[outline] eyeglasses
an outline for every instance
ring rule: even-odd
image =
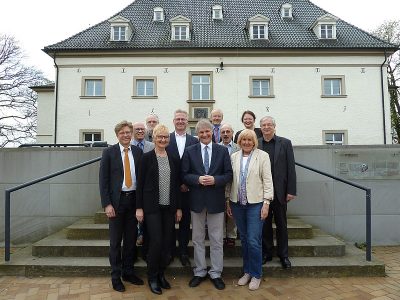
[[[136,128],[135,131],[138,132],[143,131],[144,133],[145,129],[143,128]]]
[[[165,139],[165,140],[169,139],[169,135],[158,135],[155,137],[159,140]]]
[[[225,131],[221,131],[221,134],[228,134],[232,132],[233,131],[227,130]]]
[[[130,135],[133,133],[130,131],[122,131],[124,132],[120,131],[122,132],[118,132],[118,135]]]
[[[181,122],[183,121],[187,121],[187,119],[185,118],[176,118],[173,120]]]

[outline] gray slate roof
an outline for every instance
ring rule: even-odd
[[[61,42],[45,47],[44,51],[48,53],[56,51],[93,50],[154,49],[203,48],[253,48],[276,49],[319,49],[323,48],[336,49],[398,49],[393,45],[385,42],[354,26],[340,19],[337,23],[337,41],[319,40],[310,28],[316,19],[328,13],[308,0],[170,0],[137,0],[115,15],[119,15],[129,19],[133,25],[134,31],[132,39],[127,42],[110,42],[110,23],[106,20],[83,31]],[[269,29],[269,40],[250,40],[248,31],[246,27],[247,20],[259,13],[270,18]],[[171,26],[169,20],[179,15],[183,15],[191,20],[191,40],[187,42],[181,41],[171,41]],[[283,20],[280,15],[281,4],[290,3],[293,7],[293,20]],[[212,19],[212,6],[216,4],[222,5],[224,17],[222,21]],[[165,22],[153,22],[153,9],[159,6],[164,9],[165,17]]]

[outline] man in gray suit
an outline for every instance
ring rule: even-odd
[[[233,136],[234,132],[232,126],[226,123],[221,126],[220,131],[222,140],[219,144],[226,147],[231,155],[240,149],[237,144],[233,142]],[[228,247],[234,247],[237,236],[237,230],[234,219],[230,217],[225,213],[224,228],[224,236],[225,234],[224,244]]]
[[[132,145],[134,145],[140,148],[143,152],[144,153],[148,152],[154,149],[154,143],[145,140],[145,126],[143,122],[137,122],[133,124],[133,136]]]
[[[196,124],[196,130],[200,143],[187,147],[184,152],[182,160],[182,173],[183,181],[189,188],[189,196],[192,221],[192,239],[194,247],[194,259],[195,265],[194,272],[194,276],[189,283],[189,287],[196,287],[207,278],[207,270],[205,244],[205,230],[207,222],[208,233],[210,242],[210,253],[211,267],[208,273],[215,287],[220,290],[226,288],[221,276],[223,268],[223,224],[225,208],[225,185],[232,180],[233,173],[228,150],[224,147],[218,144],[212,142],[212,125],[209,120],[203,119]]]

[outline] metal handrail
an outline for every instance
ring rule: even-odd
[[[371,244],[371,189],[350,181],[341,178],[315,169],[311,167],[296,162],[295,164],[299,166],[317,173],[331,178],[333,179],[363,190],[366,192],[366,259],[367,261],[371,261],[371,251],[372,253]]]
[[[47,143],[44,143],[40,144],[22,144],[17,147],[19,148],[36,147],[54,147],[58,148],[63,147],[88,147],[92,146],[88,143],[78,144],[55,144]]]
[[[25,183],[5,190],[5,261],[10,261],[10,198],[12,192],[16,191],[29,186],[40,182],[57,176],[77,169],[96,162],[101,160],[101,156],[97,158],[93,159],[77,165],[71,167],[51,174]]]
[[[57,176],[74,170],[85,166],[101,160],[101,157],[99,157],[88,161],[63,170],[48,175],[11,188],[5,190],[5,261],[10,261],[10,197],[12,192],[16,191],[34,184]],[[297,162],[295,164],[299,166],[317,173],[331,178],[344,183],[363,190],[366,191],[366,260],[371,262],[371,189],[360,185],[355,183],[321,171],[315,169]]]

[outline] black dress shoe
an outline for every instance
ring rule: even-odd
[[[280,259],[282,267],[285,269],[289,269],[291,268],[291,264],[290,260],[286,257],[284,258],[282,258]]]
[[[148,282],[151,292],[155,293],[153,294],[161,295],[162,293],[161,287],[159,286],[158,281],[157,279],[152,279],[150,280],[149,278]]]
[[[190,267],[191,265],[189,258],[189,256],[187,255],[181,255],[179,258],[182,265],[182,266],[186,267],[186,266]]]
[[[123,292],[125,291],[125,287],[121,280],[121,279],[117,278],[119,279],[112,279],[112,285],[114,290],[119,292]]]
[[[131,275],[123,275],[122,278],[123,280],[131,283],[135,285],[142,285],[144,284],[143,280],[138,277],[134,274],[129,274]]]
[[[272,256],[263,256],[262,260],[262,264],[266,264],[268,262],[272,261]]]
[[[158,282],[160,287],[164,289],[170,289],[171,287],[170,283],[167,281],[163,273],[158,275]]]
[[[194,276],[190,281],[189,283],[189,287],[197,287],[201,282],[205,280],[207,276],[202,277],[198,276]]]
[[[211,278],[211,280],[216,288],[219,290],[223,290],[225,288],[225,284],[221,277],[217,277],[219,278]]]

